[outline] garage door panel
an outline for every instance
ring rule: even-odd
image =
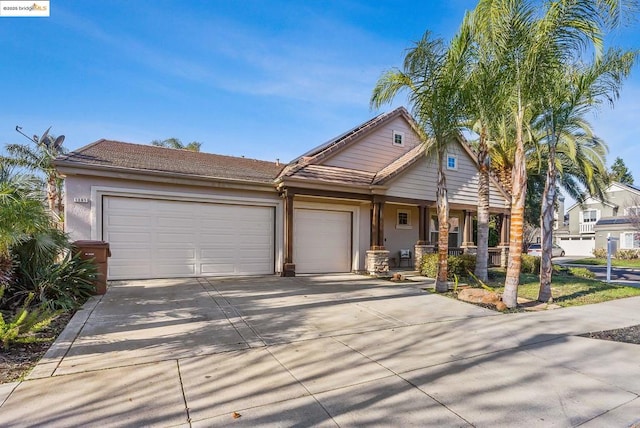
[[[195,263],[189,264],[175,263],[171,264],[165,263],[160,264],[155,264],[153,270],[154,276],[163,277],[190,276],[196,276],[196,267]]]
[[[116,197],[103,197],[103,239],[110,241],[113,256],[109,261],[109,278],[116,279],[212,275],[270,274],[274,272],[274,247],[275,207],[270,207]]]
[[[150,242],[151,238],[151,233],[133,232],[112,232],[104,239],[110,242],[119,243],[145,243]]]
[[[296,209],[294,213],[294,262],[296,266],[296,271],[300,273],[316,273],[347,272],[351,271],[352,214],[348,211],[333,211],[306,209]]]

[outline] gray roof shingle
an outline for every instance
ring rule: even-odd
[[[211,178],[260,182],[268,183],[273,181],[279,174],[285,165],[266,161],[182,150],[163,148],[150,145],[134,144],[102,139],[56,159],[56,164],[62,166],[97,166],[130,169],[140,171],[161,172],[173,174],[190,175]]]

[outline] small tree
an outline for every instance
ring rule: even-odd
[[[633,185],[634,181],[633,177],[631,173],[625,164],[622,158],[618,157],[617,156],[610,168],[609,175],[610,180],[613,181],[628,185]]]
[[[41,137],[33,136],[33,144],[8,144],[5,148],[10,157],[3,157],[2,162],[9,166],[15,166],[25,168],[36,173],[40,173],[44,175],[46,183],[47,199],[49,210],[59,219],[62,212],[63,198],[62,188],[63,186],[63,179],[52,162],[59,156],[67,152],[62,145],[65,136],[60,136],[55,138],[49,134],[50,128],[45,131]],[[20,130],[20,127],[16,127],[17,131],[24,135]]]

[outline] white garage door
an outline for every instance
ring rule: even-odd
[[[593,256],[593,250],[595,247],[595,237],[560,237],[557,241],[558,245],[564,249],[566,256]]]
[[[294,248],[293,255],[297,273],[318,273],[347,272],[351,271],[352,212],[318,210],[310,209],[296,209],[294,213]]]
[[[128,279],[226,275],[269,274],[274,273],[274,241],[275,209],[271,207],[175,201],[105,196],[103,200],[103,239],[109,242],[112,255],[109,261],[108,279]]]

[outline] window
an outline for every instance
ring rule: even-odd
[[[447,163],[446,165],[448,170],[457,170],[458,167],[457,162],[457,157],[453,155],[448,155],[447,158]]]
[[[394,130],[392,136],[393,134],[393,145],[396,146],[404,146],[404,133],[400,132]]]
[[[585,210],[582,212],[583,216],[583,223],[593,223],[597,222],[598,218],[597,214],[597,210],[593,209],[589,209],[591,210]]]
[[[412,228],[411,221],[411,214],[410,210],[399,209],[398,211],[397,209],[397,219],[396,228],[399,229],[410,229]]]
[[[636,206],[632,206],[625,209],[625,215],[630,216],[635,216],[633,217],[640,216],[640,207]]]
[[[460,217],[449,217],[449,238],[448,247],[457,247],[459,244],[459,233]],[[439,229],[437,216],[432,216],[431,218],[430,225],[431,243],[435,245],[438,243]]]
[[[640,248],[640,232],[621,232],[620,243],[622,249],[636,249]]]

